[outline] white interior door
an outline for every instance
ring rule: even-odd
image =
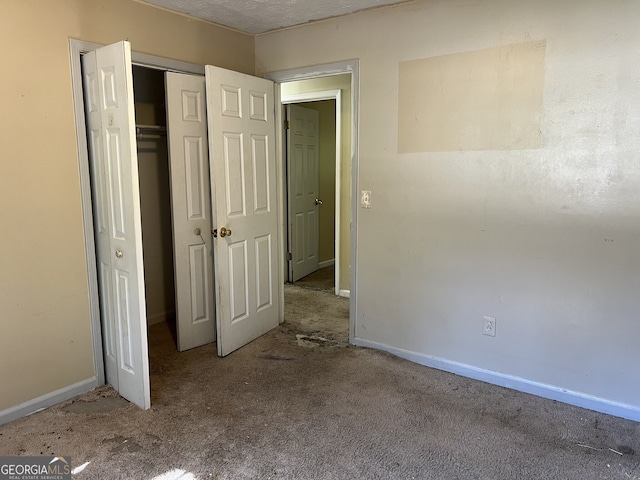
[[[217,318],[217,339],[218,355],[224,356],[279,325],[280,315],[279,293],[283,287],[278,280],[279,259],[276,179],[274,85],[271,81],[211,66],[206,66],[207,99],[214,226],[218,234],[214,241],[214,267],[218,299]]]
[[[83,73],[92,178],[98,273],[105,359],[106,380],[125,398],[144,409],[150,408],[149,371],[139,188],[130,43],[120,42],[83,55]]]
[[[319,111],[292,104],[287,106],[287,118],[289,122],[287,134],[288,201],[289,239],[291,258],[292,281],[294,282],[318,270],[318,252],[319,218],[318,209],[321,205],[319,197]]]
[[[172,213],[178,351],[182,351],[213,342],[215,338],[215,319],[211,223],[211,201],[207,135],[205,77],[167,72],[165,77],[168,134]]]

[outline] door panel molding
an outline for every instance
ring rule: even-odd
[[[270,207],[276,202],[278,190],[270,187],[277,181],[277,159],[275,147],[274,85],[271,81],[222,68],[206,65],[207,114],[209,129],[213,225],[219,233],[214,239],[214,265],[217,300],[217,344],[219,356],[225,356],[279,325],[282,315],[280,305],[272,301],[273,291],[283,292],[277,269],[280,260],[276,242],[271,240],[279,233],[279,213]]]
[[[171,195],[172,229],[176,307],[176,323],[178,351],[183,351],[201,346],[215,341],[215,312],[211,229],[212,223],[209,177],[209,165],[204,76],[180,74],[168,71],[165,75],[165,91],[167,120],[167,131]]]

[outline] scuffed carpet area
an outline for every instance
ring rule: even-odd
[[[214,344],[178,354],[167,323],[150,327],[152,408],[146,412],[120,399],[108,385],[0,428],[0,455],[70,455],[74,467],[85,466],[74,478],[83,479],[360,479],[640,479],[640,424],[501,388],[417,365],[381,352],[348,346],[348,302],[329,293],[286,286],[287,319],[283,325],[225,358],[217,358]]]

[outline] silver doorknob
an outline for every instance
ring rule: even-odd
[[[115,251],[115,256],[118,258],[123,258],[123,252],[119,249]]]
[[[231,230],[224,227],[221,227],[219,231],[219,236],[222,237],[230,236],[232,235],[232,231]]]
[[[315,200],[315,204],[318,205],[323,205],[323,201],[319,199],[316,198]]]

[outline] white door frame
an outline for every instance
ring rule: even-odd
[[[281,105],[318,101],[335,100],[335,121],[336,125],[335,138],[335,202],[334,221],[335,225],[334,246],[334,289],[336,295],[340,295],[340,231],[341,167],[342,140],[341,135],[341,89],[295,94],[281,95]],[[289,226],[287,223],[287,237],[290,241],[289,232]],[[287,161],[286,155],[283,161]]]
[[[341,62],[267,73],[265,76],[278,84],[295,81],[347,74],[351,74],[351,105],[352,109],[351,122],[351,212],[350,235],[350,313],[349,326],[350,344],[355,340],[355,324],[357,317],[356,307],[357,281],[357,235],[358,179],[358,132],[359,90],[359,60]],[[276,138],[280,145],[279,185],[281,193],[285,191],[283,183],[285,167],[284,158],[284,151],[285,145],[282,128],[276,128]],[[284,209],[284,195],[280,195],[281,229],[281,240],[280,251],[284,252],[285,247],[284,240],[286,232]],[[283,125],[283,115],[282,108],[276,108],[276,124]],[[279,89],[277,89],[276,105],[282,102]],[[284,279],[285,266],[284,261],[281,266]],[[284,306],[284,293],[281,297],[282,308]]]
[[[86,132],[81,61],[81,55],[105,45],[71,39],[69,41],[74,112],[76,131],[83,219],[85,242],[85,255],[87,267],[88,287],[89,300],[95,375],[97,380],[97,385],[103,385],[105,380],[98,284],[95,247],[92,200],[91,193],[91,182],[89,166],[89,157]],[[132,52],[132,64],[167,71],[205,75],[203,66],[140,53]]]

